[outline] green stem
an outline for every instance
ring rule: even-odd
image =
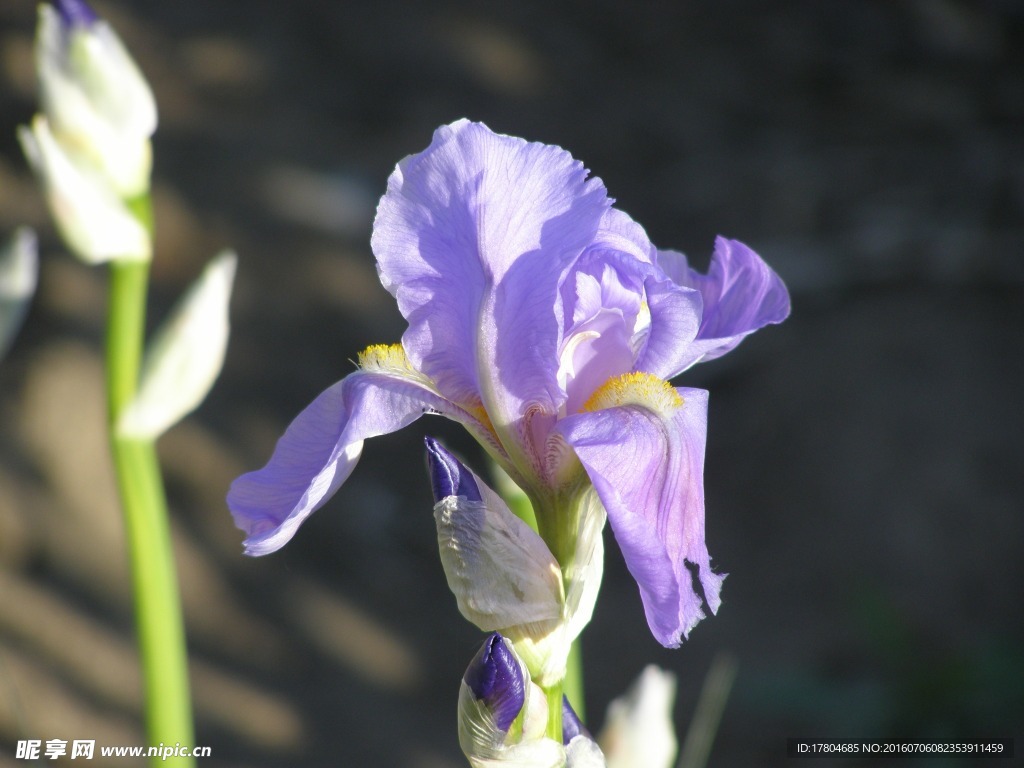
[[[583,666],[581,644],[581,637],[577,637],[573,643],[567,660],[566,673],[563,683],[564,693],[570,704],[581,722],[586,722],[586,714],[584,700]]]
[[[563,687],[561,682],[543,690],[547,696],[548,709],[548,721],[547,725],[546,736],[561,744],[563,740],[562,707]]]
[[[194,740],[185,637],[165,495],[154,441],[120,436],[116,427],[121,415],[136,393],[143,345],[149,263],[142,261],[115,261],[111,263],[111,286],[107,343],[108,404],[113,455],[118,486],[123,506],[133,587],[139,650],[145,690],[146,729],[150,747],[195,746]],[[151,766],[172,766],[186,768],[196,765],[192,758],[174,757],[164,760],[158,756],[149,759]]]

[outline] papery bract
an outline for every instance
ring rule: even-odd
[[[0,360],[2,360],[21,324],[36,288],[38,276],[38,246],[35,232],[27,227],[20,227],[0,248]]]
[[[603,532],[606,515],[590,494],[583,501],[577,547],[570,565],[562,569],[541,537],[511,512],[504,500],[436,441],[428,438],[427,449],[436,501],[434,509],[441,559],[450,588],[456,597],[461,614],[485,632],[497,630],[513,642],[538,685],[548,686],[562,679],[571,645],[590,621],[603,575]]]
[[[672,721],[672,711],[675,699],[676,677],[671,673],[651,665],[646,667],[629,691],[609,704],[604,727],[598,739],[606,757],[608,768],[671,768],[676,756],[678,745]]]
[[[123,413],[117,426],[119,434],[138,438],[155,439],[198,406],[206,396],[221,371],[229,337],[229,302],[237,261],[235,253],[225,251],[212,260],[155,335],[147,350],[141,373],[138,391]]]
[[[712,572],[704,538],[703,466],[707,400],[705,391],[673,388],[666,381],[696,362],[722,353],[758,327],[783,320],[790,310],[784,284],[754,253],[735,241],[719,239],[711,273],[702,277],[669,252],[658,252],[639,225],[612,206],[603,186],[563,149],[496,134],[483,125],[462,120],[437,130],[429,148],[400,162],[379,205],[371,241],[381,279],[409,324],[400,345],[372,348],[361,356],[361,367],[322,395],[291,424],[265,468],[236,479],[227,498],[237,523],[247,534],[246,551],[259,555],[284,545],[305,518],[333,494],[355,466],[364,439],[396,430],[427,412],[459,420],[531,499],[540,533],[565,575],[572,568],[584,515],[580,508],[595,489],[631,572],[638,582],[650,626],[658,641],[674,647],[709,610],[717,610],[722,576]]]

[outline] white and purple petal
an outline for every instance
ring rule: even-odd
[[[790,298],[784,282],[754,251],[739,241],[718,236],[708,273],[704,275],[690,268],[684,255],[673,251],[658,251],[658,264],[675,283],[698,290],[703,298],[703,313],[699,330],[686,358],[679,361],[679,367],[665,377],[671,377],[697,362],[712,360],[725,354],[737,346],[745,336],[767,325],[781,323],[790,313]]]
[[[444,415],[479,431],[480,426],[471,415],[442,398],[418,380],[393,373],[359,370],[324,391],[295,418],[278,442],[268,463],[262,469],[242,475],[232,483],[227,502],[237,526],[246,533],[245,552],[250,555],[263,555],[277,550],[289,541],[303,522],[329,499],[348,477],[358,461],[365,439],[394,432],[429,412]]]
[[[511,637],[519,633],[522,626],[552,623],[561,617],[563,608],[563,585],[558,564],[539,535],[512,513],[504,500],[436,441],[427,438],[428,462],[436,499],[434,510],[440,557],[447,580],[463,616],[484,631],[500,630]]]
[[[703,468],[706,430],[707,392],[698,389],[677,389],[683,404],[667,409],[628,405],[581,413],[560,421],[557,429],[574,450],[590,478],[608,514],[608,518],[627,565],[639,586],[647,618],[654,636],[666,647],[675,647],[704,616],[704,602],[712,613],[717,612],[722,575],[712,573],[704,536]],[[689,569],[696,568],[696,581]]]

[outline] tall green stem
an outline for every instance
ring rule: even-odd
[[[168,514],[160,470],[153,441],[119,435],[117,425],[121,415],[136,393],[143,346],[148,278],[148,261],[115,261],[111,263],[111,277],[107,343],[108,406],[113,457],[124,514],[133,587],[136,622],[145,693],[146,729],[150,747],[195,746],[185,637]],[[194,767],[193,758],[173,757],[165,760],[158,756],[149,759],[152,766]]]

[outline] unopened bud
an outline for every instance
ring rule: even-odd
[[[565,754],[562,745],[544,735],[548,712],[546,696],[531,680],[528,670],[509,642],[498,633],[492,633],[467,669],[460,689],[458,715],[460,745],[473,768],[562,768],[565,764]]]
[[[149,260],[152,250],[151,239],[146,227],[131,211],[128,206],[94,169],[73,159],[65,146],[57,141],[46,118],[36,114],[30,127],[19,126],[18,135],[24,152],[33,170],[42,183],[45,197],[58,229],[69,248],[87,263],[96,264],[114,259],[135,260]]]
[[[449,584],[463,616],[484,631],[510,631],[516,626],[559,620],[563,602],[561,574],[556,561],[541,538],[510,511],[504,501],[479,478],[435,441],[427,440],[428,454],[435,495],[439,497],[434,509],[441,560]]]
[[[157,125],[156,106],[150,87],[115,32],[82,0],[56,0],[52,5],[40,4],[36,45],[36,60],[43,113],[47,118],[57,139],[78,162],[92,167],[118,197],[130,198],[148,191],[151,166],[150,138]]]
[[[4,356],[20,326],[36,288],[38,269],[38,259],[37,242],[34,231],[27,227],[22,227],[17,230],[7,243],[0,247],[0,360]]]
[[[604,728],[598,739],[606,756],[608,768],[632,768],[639,765],[648,768],[670,768],[674,762],[678,747],[672,720],[672,710],[675,698],[676,680],[673,674],[650,664],[643,672],[629,691],[609,705]]]

